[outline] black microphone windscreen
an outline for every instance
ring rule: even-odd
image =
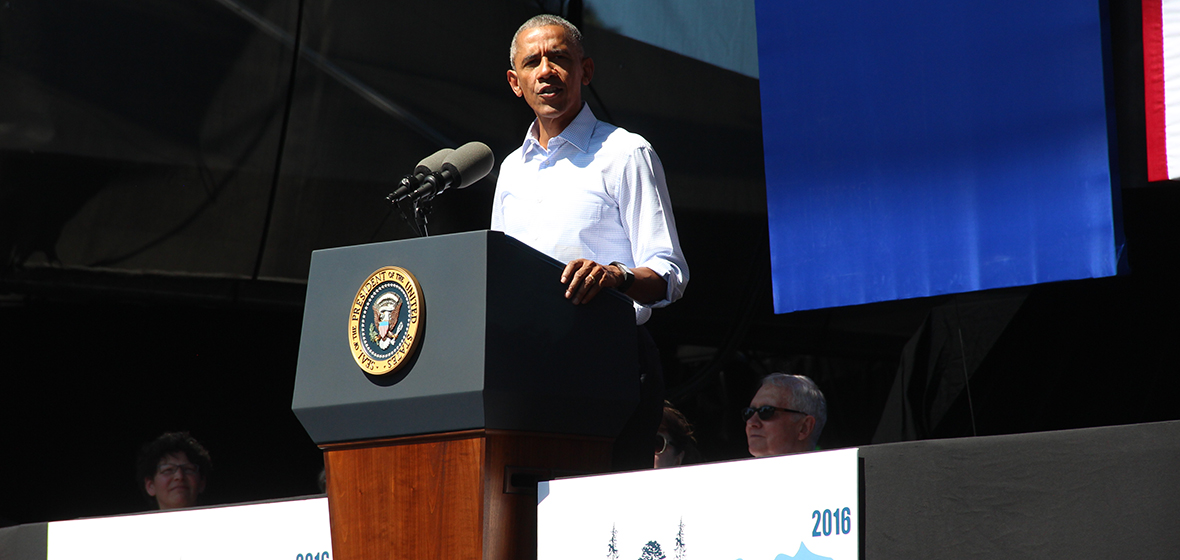
[[[457,149],[448,156],[444,164],[450,164],[459,175],[460,183],[454,188],[464,188],[486,176],[494,166],[494,156],[490,148],[481,142],[470,142]]]
[[[421,160],[418,164],[415,170],[416,173],[427,174],[442,170],[441,166],[447,157],[456,150],[451,148],[443,148]]]

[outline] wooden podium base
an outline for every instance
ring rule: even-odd
[[[612,439],[603,438],[479,429],[467,431],[338,444],[323,444],[334,560],[434,559],[459,560],[514,560],[536,558],[536,482],[563,476],[607,472],[610,465]]]

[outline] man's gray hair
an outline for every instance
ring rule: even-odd
[[[515,56],[517,52],[517,38],[527,30],[539,27],[552,26],[559,26],[565,29],[567,39],[578,57],[584,57],[583,36],[579,29],[567,20],[557,15],[542,14],[533,17],[520,26],[514,35],[510,47],[510,68],[515,69]]]
[[[788,389],[791,396],[785,407],[809,414],[816,419],[814,428],[809,439],[812,445],[816,444],[827,419],[827,407],[826,400],[822,392],[814,382],[806,376],[781,373],[773,373],[762,379],[761,386],[772,385]]]

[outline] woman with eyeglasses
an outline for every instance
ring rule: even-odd
[[[187,432],[168,432],[141,448],[137,461],[138,478],[142,481],[142,488],[146,497],[160,510],[184,508],[196,505],[198,496],[204,491],[211,466],[210,456],[203,446]]]
[[[665,468],[695,462],[699,459],[699,454],[696,448],[692,427],[683,414],[672,406],[669,402],[665,400],[661,424],[654,440],[654,468]]]

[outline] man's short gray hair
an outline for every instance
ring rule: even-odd
[[[785,407],[809,414],[816,419],[814,428],[809,439],[812,445],[816,444],[827,419],[827,407],[826,400],[822,392],[814,382],[806,376],[781,373],[773,373],[762,379],[761,386],[772,385],[788,389],[791,396]]]
[[[552,26],[559,26],[565,29],[567,39],[579,58],[584,57],[583,36],[579,29],[567,20],[557,15],[542,14],[533,17],[520,26],[514,35],[510,47],[510,68],[515,69],[515,56],[517,52],[517,38],[527,30],[539,27]]]

